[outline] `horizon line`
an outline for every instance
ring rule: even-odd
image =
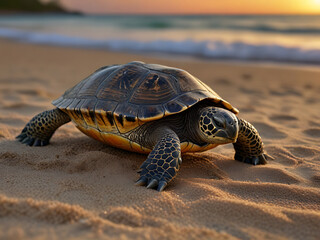
[[[302,16],[311,15],[315,16],[320,15],[320,11],[319,13],[131,13],[126,13],[122,12],[114,13],[94,13],[80,12],[81,14],[86,15],[126,15],[131,16],[138,15],[153,16],[151,15],[160,16],[180,15],[183,16],[193,16],[208,15],[206,16],[213,15],[221,15],[240,16],[244,15],[261,16],[266,16],[289,15],[289,16],[300,15]]]
[[[97,16],[107,16],[105,15],[113,16],[117,15],[118,16],[170,16],[214,16],[212,15],[221,16],[320,16],[320,12],[318,13],[180,13],[182,12],[174,13],[152,13],[148,12],[144,13],[121,12],[105,13],[93,13],[78,11],[74,11],[68,10],[65,12],[41,12],[19,11],[8,11],[0,9],[0,14],[9,15],[15,15],[24,14],[29,15],[27,14],[44,15],[57,14],[66,15],[71,14],[69,15],[74,15]]]

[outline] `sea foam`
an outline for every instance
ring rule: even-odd
[[[64,46],[102,49],[118,51],[147,52],[152,52],[187,55],[212,59],[243,60],[259,60],[264,61],[287,62],[310,63],[316,64],[320,63],[320,49],[306,49],[299,47],[293,47],[277,44],[254,44],[238,41],[230,42],[225,42],[218,40],[212,40],[198,41],[190,39],[182,40],[158,40],[144,41],[121,39],[115,39],[99,40],[65,35],[53,33],[37,32],[8,28],[0,28],[0,37],[12,39],[23,42]]]

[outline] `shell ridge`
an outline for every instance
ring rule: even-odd
[[[170,77],[171,78],[173,77],[172,74],[164,73],[169,76],[170,76],[169,80],[170,78],[170,81],[167,81],[169,85],[170,85],[172,89],[177,95],[178,96],[181,92],[180,86],[177,81],[176,83],[171,81]],[[177,80],[175,77],[174,80]]]
[[[76,90],[74,89],[78,89],[77,93],[78,93],[86,82],[91,76],[92,75],[88,76],[75,86],[74,86],[71,88],[65,91],[65,93],[61,96],[65,99],[71,98],[70,97],[66,98],[67,95],[71,93],[69,92]],[[78,97],[77,95],[76,97]]]
[[[114,113],[117,108],[119,105],[119,103],[117,103],[117,104],[113,110],[112,113],[111,112],[113,119],[115,127],[116,126],[118,133],[120,133],[119,128],[117,125],[116,121],[115,117],[116,118],[115,114]]]
[[[178,87],[178,92],[177,90],[178,95],[182,94],[183,91],[182,90],[180,86],[179,81],[173,74],[167,74],[170,75],[173,79],[174,77],[174,79],[176,83],[174,85],[174,89],[177,89]]]
[[[131,91],[127,98],[127,102],[129,103],[133,94],[135,93],[136,89],[140,87],[140,86],[144,81],[148,75],[149,75],[151,71],[148,69],[146,70],[148,70],[144,75],[135,86]]]
[[[165,102],[172,99],[178,95],[178,92],[175,85],[170,82],[173,80],[170,75],[163,72],[158,73],[157,71],[150,70],[149,74],[145,77],[135,89],[132,93],[131,98],[127,101],[140,106],[145,105],[161,105]]]
[[[100,100],[96,99],[96,102],[93,108],[94,124],[95,122],[96,129],[100,132],[101,132],[98,126],[97,120],[96,117],[96,107],[98,103],[98,101]]]
[[[106,80],[118,70],[120,69],[118,68],[116,68],[107,75],[109,76],[105,76],[107,77],[99,84],[95,93],[94,95],[98,100],[97,95],[100,89],[100,87],[104,82]],[[112,67],[118,66],[120,65],[112,65]],[[103,68],[102,70],[104,70]]]
[[[74,109],[75,113],[79,116],[81,117],[82,123],[86,124],[85,125],[85,126],[82,127],[88,128],[88,126],[82,113],[81,108],[83,104],[84,104],[86,100],[85,99],[81,99],[81,101],[76,105],[78,105],[80,106],[76,106]],[[76,121],[76,125],[80,125],[77,123]]]
[[[90,123],[94,123],[95,125],[95,115],[93,111],[92,113],[93,108],[91,107],[89,107],[92,100],[89,98],[90,99],[86,99],[79,108],[84,121],[87,127],[92,127],[92,124]],[[95,107],[97,100],[94,105]],[[85,105],[85,107],[82,106]]]

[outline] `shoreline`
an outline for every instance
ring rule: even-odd
[[[14,39],[7,37],[0,36],[0,41],[6,41],[21,44],[49,47],[53,47],[71,49],[94,51],[102,51],[106,53],[117,53],[134,55],[142,57],[151,57],[157,55],[158,59],[178,61],[195,62],[206,62],[215,64],[222,64],[250,66],[256,66],[270,68],[298,69],[304,70],[316,71],[320,71],[320,64],[315,63],[301,62],[292,61],[292,62],[281,61],[261,60],[249,60],[227,59],[217,59],[200,56],[196,56],[192,55],[175,53],[159,52],[146,51],[122,50],[116,50],[104,48],[84,47],[82,46],[58,45],[47,43],[35,43],[24,41],[18,39]]]

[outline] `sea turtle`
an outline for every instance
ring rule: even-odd
[[[100,68],[91,75],[64,93],[63,96],[53,101],[55,109],[42,112],[30,120],[17,138],[21,142],[30,146],[44,146],[48,144],[50,139],[57,128],[71,120],[80,131],[93,138],[109,145],[131,151],[148,154],[147,160],[142,164],[139,171],[140,175],[136,185],[147,185],[147,188],[156,188],[160,192],[176,175],[182,162],[181,153],[204,151],[225,143],[233,143],[235,150],[235,160],[255,165],[266,163],[266,155],[263,149],[263,143],[256,129],[248,122],[237,117],[238,110],[222,98],[209,87],[186,71],[181,69],[154,64],[146,64],[138,61],[120,65],[113,65]]]

